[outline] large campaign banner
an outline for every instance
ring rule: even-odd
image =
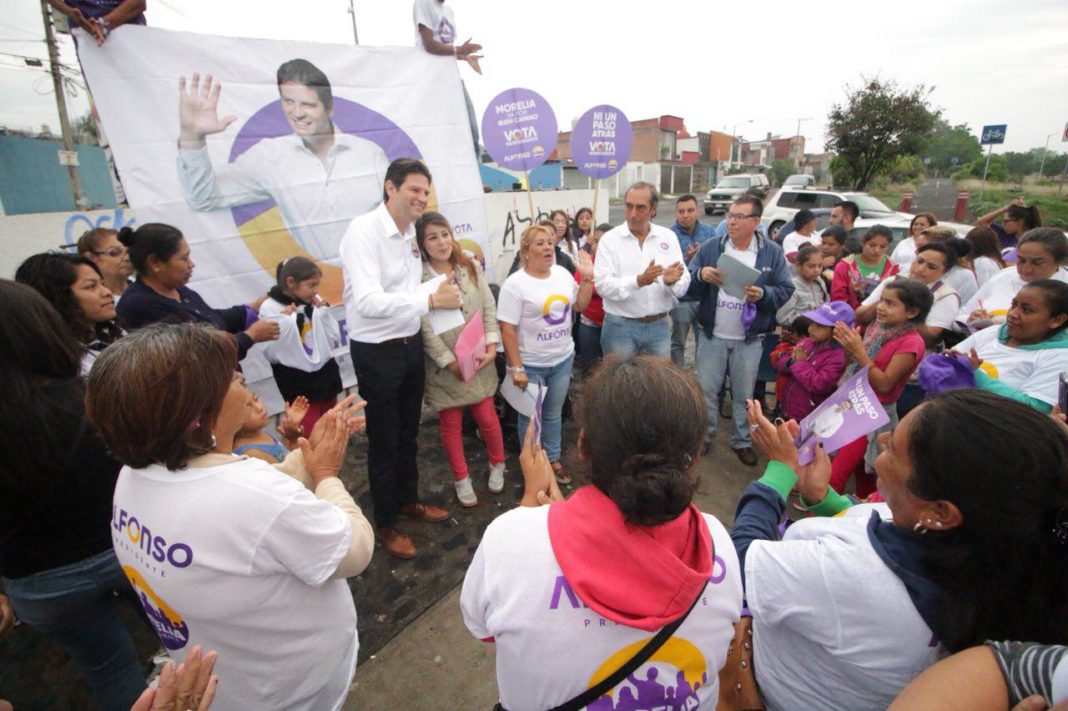
[[[405,156],[422,160],[434,175],[430,209],[445,213],[465,247],[485,261],[488,244],[481,185],[455,58],[432,56],[417,48],[377,48],[212,36],[125,25],[112,33],[104,47],[80,41],[79,53],[132,208],[136,210],[139,223],[164,222],[180,228],[190,245],[196,267],[191,285],[211,304],[220,307],[251,300],[273,284],[276,264],[296,254],[311,257],[323,266],[322,296],[331,303],[341,303],[342,283],[337,247],[350,221],[381,203],[384,174],[390,160]]]

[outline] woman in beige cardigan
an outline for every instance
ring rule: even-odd
[[[490,466],[488,488],[493,493],[499,493],[504,487],[505,457],[501,427],[492,399],[498,385],[497,371],[494,366],[496,346],[500,339],[496,315],[496,305],[487,280],[475,262],[465,255],[459,243],[453,239],[451,228],[446,218],[437,212],[426,212],[416,224],[418,244],[424,260],[424,281],[443,275],[461,288],[464,325],[480,312],[485,329],[486,345],[473,378],[465,384],[453,349],[464,327],[462,325],[436,335],[427,316],[422,318],[422,333],[426,362],[425,403],[438,413],[442,443],[454,474],[457,497],[462,506],[471,507],[478,503],[468,470],[462,440],[462,417],[464,408],[469,407],[486,444]]]

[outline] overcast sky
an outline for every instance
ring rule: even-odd
[[[604,0],[447,0],[455,12],[460,39],[470,36],[484,45],[483,77],[464,66],[460,69],[480,117],[490,98],[508,87],[523,86],[541,93],[553,106],[562,130],[594,104],[618,105],[631,120],[670,114],[683,117],[689,131],[737,129],[745,139],[763,138],[765,134],[794,135],[800,118],[808,152],[822,152],[826,117],[833,103],[844,100],[846,84],[859,84],[863,75],[894,79],[907,88],[920,83],[935,87],[930,99],[951,124],[966,123],[977,134],[983,124],[1008,124],[1006,143],[994,152],[1042,147],[1051,132],[1050,150],[1068,150],[1059,140],[1068,120],[1068,4],[1063,0],[969,0],[899,0],[893,4],[837,0],[804,3],[770,0],[762,3],[665,0],[648,3],[623,3]],[[148,0],[147,20],[152,26],[203,33],[352,44],[353,38],[347,0],[302,0],[293,4],[245,0]],[[0,124],[24,127],[59,126],[48,74],[26,68],[12,54],[47,57],[38,0],[6,0],[0,26],[0,98]],[[366,45],[411,45],[414,41],[409,0],[355,0],[359,40]],[[85,112],[84,91],[71,101],[71,115]],[[64,61],[75,62],[68,36],[62,38]]]

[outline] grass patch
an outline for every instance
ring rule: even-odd
[[[978,199],[983,181],[976,179],[967,179],[957,183],[957,188],[970,191],[969,209],[972,219],[1004,206],[1017,196],[1022,196],[1027,204],[1037,206],[1040,211],[1044,225],[1068,230],[1068,190],[1062,191],[1061,198],[1057,196],[1058,186],[1050,181],[1035,182],[1030,180],[1024,182],[994,183],[988,181],[983,192],[983,200]]]
[[[915,193],[917,186],[912,183],[895,184],[889,183],[877,183],[869,187],[869,193],[880,200],[893,210],[898,210],[904,193],[909,192]]]

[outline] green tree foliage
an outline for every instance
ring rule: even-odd
[[[990,160],[989,169],[987,173],[987,180],[993,182],[1006,182],[1009,178],[1009,173],[1006,164],[1006,159],[1004,155],[993,155]],[[982,178],[986,164],[986,156],[983,156],[966,165],[962,170],[954,174],[954,177],[967,177]]]
[[[774,175],[774,180],[776,185],[782,185],[786,178],[795,173],[797,169],[794,161],[790,159],[778,159],[773,161],[772,166],[772,171]]]
[[[74,119],[71,123],[71,128],[74,139],[78,143],[92,145],[99,145],[97,124],[90,113],[86,113]]]
[[[983,150],[977,137],[972,134],[966,125],[951,126],[943,120],[938,120],[933,132],[924,143],[919,155],[930,159],[928,170],[942,174],[947,174],[983,155]]]
[[[896,157],[885,174],[891,183],[907,183],[921,180],[925,175],[925,168],[920,158],[914,155],[902,155]]]
[[[845,104],[835,104],[828,116],[828,137],[825,148],[837,154],[848,171],[854,188],[862,191],[873,178],[887,171],[898,156],[917,153],[934,127],[939,116],[937,111],[932,111],[928,99],[931,90],[922,85],[906,90],[900,89],[894,80],[864,79],[862,88],[845,87],[848,95]]]

